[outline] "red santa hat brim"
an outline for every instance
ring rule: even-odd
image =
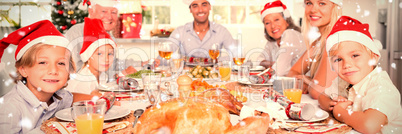
[[[335,24],[326,41],[326,51],[329,52],[333,46],[341,42],[346,41],[352,41],[357,42],[365,46],[369,49],[374,53],[380,56],[381,56],[379,51],[382,47],[381,43],[379,41],[373,40],[370,33],[369,32],[369,25],[367,24],[363,24],[359,21],[348,16],[341,16]]]
[[[261,12],[261,19],[263,22],[264,17],[269,14],[276,13],[283,13],[285,18],[286,18],[290,17],[290,13],[286,6],[282,2],[278,0],[279,1],[270,2],[265,5],[263,10]]]
[[[86,62],[93,54],[96,50],[98,48],[104,45],[110,44],[113,48],[116,48],[116,44],[111,37],[105,30],[102,21],[98,19],[95,19],[85,18],[84,33],[84,39],[83,46],[80,52],[80,56],[82,61]]]
[[[71,49],[68,48],[69,40],[64,37],[49,20],[42,20],[27,26],[19,29],[11,33],[6,37],[1,40],[0,41],[0,61],[5,49],[11,44],[17,45],[17,48],[15,52],[15,59],[18,61],[25,53],[28,49],[37,44],[42,43],[44,44],[57,46],[64,47],[71,52]]]

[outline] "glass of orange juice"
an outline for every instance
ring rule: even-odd
[[[290,100],[296,103],[300,103],[302,94],[302,89],[303,81],[300,79],[293,78],[289,79],[282,79],[282,87],[284,96],[285,96]]]
[[[73,107],[71,111],[73,119],[74,119],[76,125],[77,131],[78,134],[101,134],[103,130],[104,116],[106,109],[106,102],[104,101],[96,101],[96,102],[87,100],[89,101],[81,101],[73,103]]]
[[[218,65],[219,69],[219,73],[221,78],[221,81],[227,82],[225,81],[230,81],[231,69],[231,62],[229,61],[219,61]]]

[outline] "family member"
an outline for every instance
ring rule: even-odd
[[[89,5],[88,12],[88,17],[92,19],[98,19],[102,20],[105,29],[109,34],[115,28],[118,22],[118,10],[119,2],[115,0],[92,0],[88,2],[85,0],[84,3]],[[77,71],[81,69],[84,62],[80,56],[80,51],[82,47],[83,41],[84,30],[85,20],[84,23],[77,24],[73,26],[67,31],[65,35],[67,39],[71,42],[69,46],[73,50],[72,55],[77,67]],[[109,77],[113,79],[113,75],[117,73],[120,75],[124,75],[131,74],[137,71],[133,66],[141,66],[149,62],[143,62],[126,59],[121,59],[121,61],[116,58],[113,63],[112,68],[107,72]],[[155,61],[155,65],[159,65],[159,60]]]
[[[342,13],[342,9],[341,4],[342,0],[304,0],[305,4],[305,12],[302,27],[302,33],[304,37],[304,40],[307,45],[307,50],[299,60],[293,66],[289,72],[288,76],[292,77],[296,77],[303,78],[304,82],[304,87],[303,89],[304,93],[309,93],[312,98],[317,99],[320,94],[325,90],[325,87],[329,87],[332,81],[336,77],[336,73],[332,71],[329,66],[329,62],[327,58],[321,58],[323,57],[327,57],[327,53],[325,51],[325,37],[327,37],[333,26]]]
[[[227,29],[221,25],[211,21],[208,19],[211,8],[211,4],[210,4],[209,0],[184,0],[185,3],[189,5],[190,12],[194,16],[194,21],[186,24],[175,29],[170,36],[169,40],[176,44],[175,49],[180,48],[181,53],[188,57],[205,58],[209,58],[208,51],[212,46],[214,44],[219,44],[219,48],[224,47],[229,52],[233,52],[237,47],[236,43]]]
[[[83,68],[68,82],[69,86],[66,89],[74,93],[93,94],[97,94],[97,89],[100,83],[107,83],[109,78],[105,72],[110,68],[114,59],[114,51],[116,47],[116,43],[112,39],[110,35],[105,31],[102,21],[98,19],[85,18],[84,35],[84,39],[83,46],[80,52],[80,58],[84,63]]]
[[[295,25],[286,6],[280,1],[274,1],[266,4],[264,8],[261,12],[261,18],[265,28],[264,33],[265,33],[265,37],[268,41],[265,46],[265,50],[263,54],[259,58],[265,59],[259,64],[267,68],[272,67],[275,71],[277,76],[286,76],[291,68],[306,50],[306,47],[303,41],[303,38],[300,32],[300,28]]]
[[[66,48],[69,42],[55,27],[49,20],[43,20],[19,29],[0,40],[0,59],[5,49],[11,44],[17,45],[17,49],[15,53],[15,57],[16,61],[15,66],[17,70],[15,78],[16,84],[9,93],[3,96],[0,105],[0,133],[36,133],[40,132],[40,126],[43,121],[53,117],[56,111],[70,107],[73,101],[73,96],[69,91],[62,89],[66,87],[69,77],[69,73],[75,71],[75,67],[71,57],[71,52]]]
[[[401,100],[399,91],[392,82],[388,74],[379,67],[377,65],[381,55],[379,51],[382,47],[381,43],[377,40],[373,40],[369,30],[369,25],[347,16],[342,16],[335,25],[327,38],[326,47],[332,69],[337,73],[338,77],[350,84],[349,88],[344,88],[339,90],[347,90],[348,94],[348,101],[344,102],[338,102],[333,107],[333,114],[336,119],[347,124],[356,130],[363,133],[402,133],[402,111],[400,101]],[[319,100],[321,106],[328,107],[331,99],[328,96],[323,94]],[[332,89],[336,89],[337,85],[334,85]]]

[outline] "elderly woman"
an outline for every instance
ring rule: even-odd
[[[291,68],[297,61],[305,51],[306,47],[303,41],[303,37],[300,32],[300,28],[294,24],[289,12],[284,4],[280,1],[274,1],[266,4],[264,8],[261,12],[261,18],[264,25],[265,30],[265,37],[268,41],[265,46],[265,50],[258,59],[263,59],[260,64],[266,68],[270,67],[275,70],[277,76],[286,76]]]

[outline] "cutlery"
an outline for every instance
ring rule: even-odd
[[[295,127],[285,127],[283,128],[289,131],[293,132],[298,129],[302,127],[308,127],[323,126],[329,126],[329,124],[315,124],[311,125],[303,125]]]
[[[138,109],[136,110],[135,110],[133,114],[135,117],[135,121],[133,123],[133,127],[132,125],[133,129],[136,124],[140,116],[143,114],[144,110],[142,109]]]

